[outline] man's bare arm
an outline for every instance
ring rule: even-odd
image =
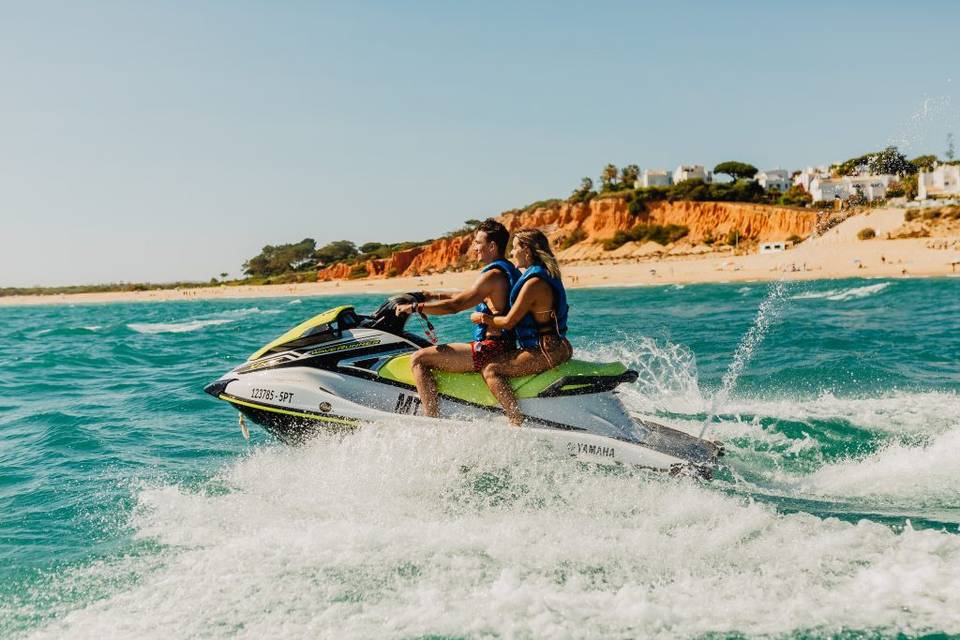
[[[490,271],[481,275],[471,288],[448,297],[447,299],[424,303],[421,309],[425,314],[436,315],[442,315],[453,314],[465,310],[478,304],[493,293],[497,287],[506,284],[503,279],[506,277],[499,271]]]

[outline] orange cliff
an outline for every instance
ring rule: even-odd
[[[736,228],[743,241],[767,241],[784,240],[792,236],[806,237],[812,233],[817,221],[816,211],[747,203],[682,201],[649,203],[645,212],[637,216],[630,214],[627,201],[619,198],[607,198],[583,203],[565,203],[523,211],[508,211],[497,218],[512,232],[524,228],[541,228],[555,245],[578,229],[586,236],[576,247],[595,245],[642,222],[663,225],[673,224],[687,227],[690,233],[680,242],[693,246],[710,237],[721,238]],[[423,246],[396,252],[388,258],[367,261],[364,266],[368,277],[411,276],[466,268],[471,265],[466,254],[471,241],[470,235],[440,239]],[[336,280],[349,278],[353,265],[335,264],[318,271],[318,280]],[[602,249],[596,245],[595,257],[603,257]]]

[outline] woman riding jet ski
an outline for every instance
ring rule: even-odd
[[[513,257],[515,264],[526,270],[510,291],[508,313],[498,315],[477,311],[470,317],[476,324],[500,331],[515,331],[520,348],[496,357],[480,371],[495,398],[499,400],[512,424],[519,426],[524,418],[509,382],[509,378],[540,373],[564,363],[572,357],[572,347],[566,338],[568,306],[558,264],[545,235],[540,230],[522,230],[514,234]]]
[[[421,412],[410,364],[411,354],[430,342],[404,329],[410,313],[395,314],[396,305],[424,301],[418,293],[391,297],[370,315],[359,315],[351,305],[328,310],[300,324],[253,353],[247,360],[204,388],[207,393],[226,402],[282,440],[293,444],[319,431],[353,429],[369,422],[394,423],[397,414],[416,416]],[[631,417],[615,393],[618,385],[636,381],[638,374],[619,363],[592,363],[572,359],[543,372],[511,378],[509,383],[525,420],[517,435],[546,441],[584,462],[654,469],[673,473],[690,472],[709,478],[723,447],[639,418]],[[504,412],[479,373],[434,372],[437,385],[439,417],[474,420],[494,428]]]

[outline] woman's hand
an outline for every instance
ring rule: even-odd
[[[394,307],[395,315],[400,316],[400,315],[409,314],[413,312],[414,304],[399,304]]]
[[[486,317],[488,315],[480,312],[473,312],[470,317],[471,322],[475,324],[482,325],[487,324]]]

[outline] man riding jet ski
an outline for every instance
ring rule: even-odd
[[[230,404],[285,442],[296,442],[322,429],[353,429],[365,423],[388,420],[395,414],[419,415],[421,411],[410,363],[412,353],[430,342],[404,329],[410,313],[396,313],[397,305],[424,302],[420,294],[407,294],[390,298],[369,316],[358,314],[351,305],[328,310],[300,324],[252,354],[246,361],[204,388],[207,393]],[[635,381],[638,374],[619,363],[592,363],[573,359],[541,373],[513,378],[509,381],[525,419],[523,428],[515,433],[548,441],[582,461],[674,472],[691,472],[709,479],[723,446],[642,419],[631,417],[615,393],[617,385]],[[438,393],[438,413],[441,418],[475,419],[488,423],[504,413],[479,373],[434,372]]]
[[[504,314],[508,306],[512,287],[521,276],[519,270],[504,256],[509,239],[509,232],[499,221],[488,219],[478,225],[470,249],[484,266],[475,282],[469,289],[454,295],[424,293],[425,301],[398,305],[395,312],[402,314],[441,315],[457,313],[471,307],[477,312],[496,316]],[[513,332],[476,325],[471,343],[456,343],[431,346],[416,351],[411,357],[412,373],[425,416],[438,417],[438,389],[432,370],[461,373],[479,372],[496,357],[511,350],[515,343]]]

